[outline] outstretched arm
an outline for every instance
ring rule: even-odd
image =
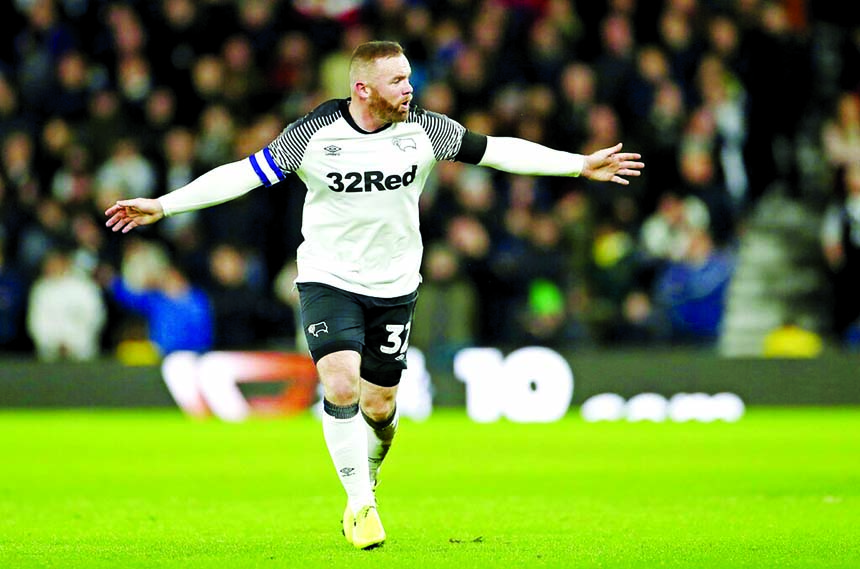
[[[261,185],[260,179],[249,161],[246,159],[216,167],[184,186],[156,199],[140,198],[121,200],[106,210],[105,214],[108,218],[106,225],[114,231],[128,232],[136,227],[153,224],[167,216],[200,209],[223,203],[241,196]]]
[[[523,139],[507,137],[487,137],[487,146],[483,157],[479,164],[510,173],[528,175],[571,176],[582,176],[595,181],[607,181],[625,185],[630,183],[626,177],[639,176],[644,165],[640,160],[641,156],[637,153],[621,153],[622,144],[599,150],[586,156],[552,149]]]

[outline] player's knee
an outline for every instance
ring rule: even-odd
[[[351,381],[347,378],[329,378],[329,380],[323,382],[325,398],[335,405],[342,406],[352,405],[358,402],[359,398],[359,391],[357,381]]]
[[[378,422],[383,422],[391,417],[395,409],[395,399],[394,394],[378,393],[368,397],[362,395],[361,407],[364,414],[373,421]]]
[[[317,363],[317,370],[324,389],[325,398],[333,404],[343,406],[352,405],[358,402],[359,396],[359,361],[358,356],[347,352],[340,352],[326,356]]]

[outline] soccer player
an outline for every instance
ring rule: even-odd
[[[352,56],[349,71],[351,98],[326,102],[285,128],[269,145],[243,160],[219,166],[184,186],[158,198],[121,200],[107,210],[107,226],[123,233],[169,216],[227,202],[261,186],[270,186],[295,172],[307,186],[302,225],[303,241],[297,253],[301,316],[307,340],[324,392],[323,435],[339,479],[348,497],[342,527],[346,539],[360,550],[382,545],[386,535],[377,511],[374,491],[380,466],[399,426],[395,397],[406,358],[410,326],[420,280],[422,245],[419,230],[419,195],[436,161],[454,160],[524,175],[578,176],[626,185],[644,166],[638,153],[621,153],[621,143],[586,156],[558,151],[522,139],[492,137],[469,131],[453,119],[412,106],[411,66],[399,43],[376,41],[358,45]]]

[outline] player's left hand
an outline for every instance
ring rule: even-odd
[[[624,177],[639,176],[645,164],[640,161],[641,155],[637,153],[621,153],[622,142],[612,147],[599,150],[585,157],[585,164],[580,176],[597,181],[607,181],[625,185],[629,185],[629,180]]]

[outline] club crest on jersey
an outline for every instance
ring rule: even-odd
[[[328,333],[327,323],[324,321],[318,323],[310,324],[307,329],[309,334],[313,335],[315,337],[319,337],[319,333]]]
[[[329,145],[324,147],[327,156],[339,156],[342,149],[339,147],[335,145]]]
[[[417,144],[413,138],[405,137],[397,137],[392,140],[393,144],[402,151],[405,152],[408,150],[413,150],[417,149]]]

